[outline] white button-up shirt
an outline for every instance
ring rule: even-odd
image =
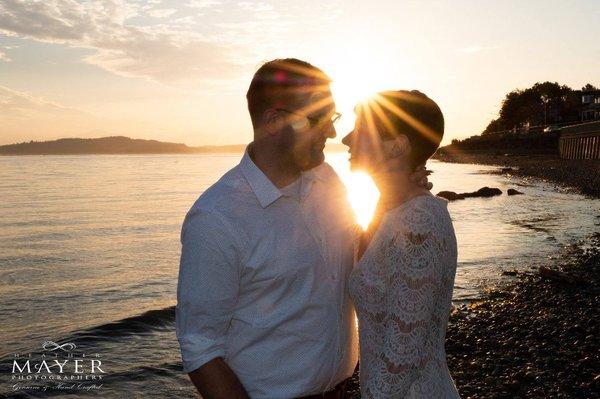
[[[240,163],[202,194],[189,211],[183,225],[181,239],[183,245],[180,263],[176,328],[185,372],[193,371],[212,359],[222,357],[238,377],[252,398],[294,398],[326,391],[353,374],[358,359],[357,335],[354,311],[349,297],[347,282],[352,267],[353,245],[357,227],[353,213],[347,200],[345,188],[329,164],[323,164],[301,175],[299,195],[284,195],[257,167],[246,152]]]

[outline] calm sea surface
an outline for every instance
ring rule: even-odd
[[[69,392],[68,396],[129,397],[194,397],[190,383],[182,373],[174,328],[174,308],[180,246],[179,239],[180,227],[186,212],[197,197],[240,159],[240,154],[227,155],[49,156],[0,157],[0,393],[9,394],[15,381],[11,381],[12,360],[16,354],[38,353],[43,341],[74,342],[80,352],[101,354],[105,377],[99,390]],[[441,163],[432,161],[434,192],[449,190],[460,192],[476,190],[484,186],[519,189],[526,195],[457,201],[449,205],[459,242],[459,261],[454,300],[461,301],[476,298],[482,287],[497,282],[502,270],[529,267],[552,261],[562,247],[599,230],[600,201],[557,190],[544,182],[493,174],[495,167]],[[346,154],[328,154],[328,161],[348,180]],[[39,390],[18,390],[23,397],[68,395],[59,389]]]

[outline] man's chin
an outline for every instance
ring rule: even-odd
[[[304,152],[300,157],[298,153],[294,158],[296,164],[299,169],[304,171],[312,169],[322,164],[325,159],[325,154],[321,149],[320,151],[315,149],[316,150]]]
[[[325,155],[322,151],[318,153],[313,153],[311,158],[306,167],[305,170],[312,169],[324,163],[325,159]]]

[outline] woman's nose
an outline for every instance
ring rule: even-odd
[[[342,140],[342,143],[347,146],[350,146],[351,144],[353,131],[352,131],[346,135]]]

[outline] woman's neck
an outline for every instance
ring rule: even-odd
[[[412,182],[409,177],[411,173],[407,170],[400,169],[398,170],[381,172],[372,174],[372,177],[380,193],[380,197],[372,219],[364,235],[365,243],[368,243],[377,230],[386,212],[397,207],[415,197],[429,193],[429,191]],[[362,255],[360,249],[358,254]]]
[[[380,193],[380,198],[378,204],[378,208],[383,212],[396,207],[406,202],[415,197],[428,193],[428,190],[420,186],[410,179],[410,171],[407,169],[400,169],[402,170],[387,171],[373,175],[373,179]]]

